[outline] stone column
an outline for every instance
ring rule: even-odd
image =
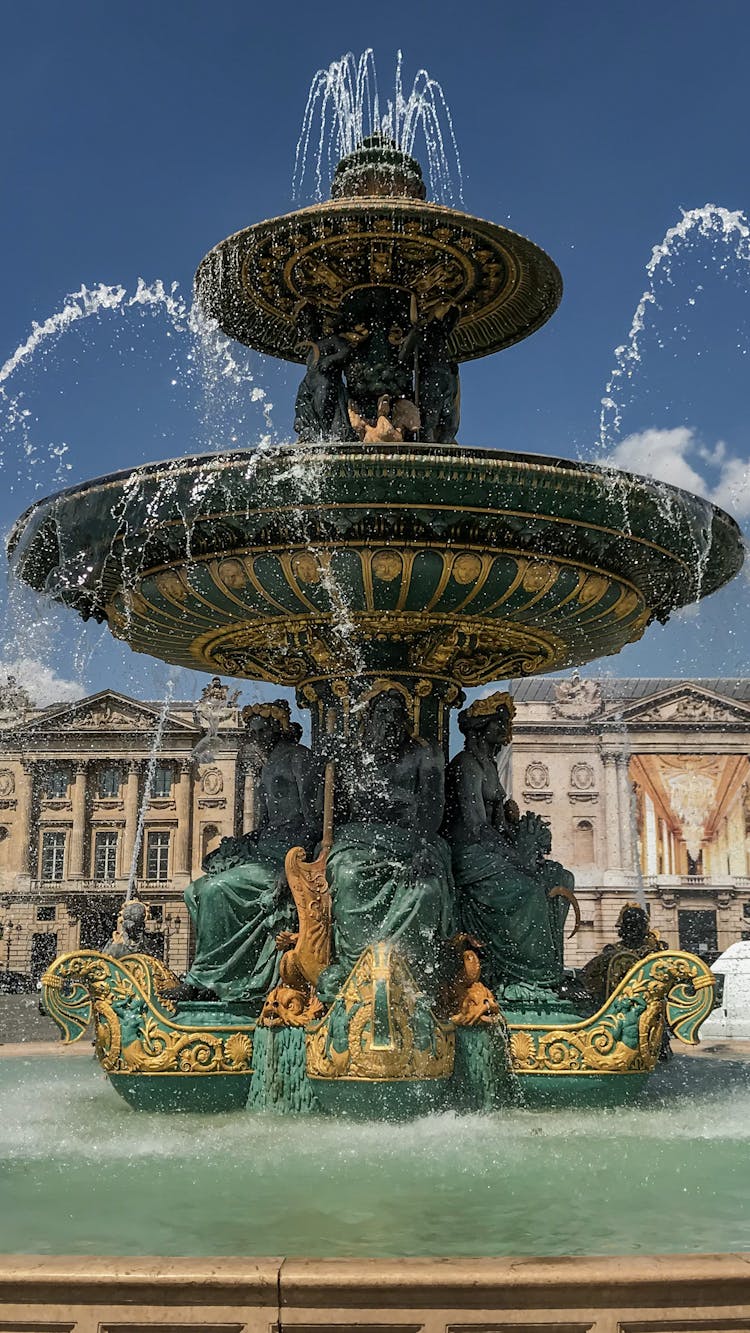
[[[191,872],[191,860],[190,856],[191,842],[191,789],[192,761],[184,758],[179,764],[179,777],[175,796],[177,823],[175,838],[175,849],[174,872],[179,875],[184,874],[189,876]]]
[[[18,851],[18,874],[27,875],[31,874],[31,848],[30,844],[32,807],[34,792],[34,764],[29,761],[22,761],[22,773],[16,788],[17,814],[15,829]]]
[[[257,823],[256,800],[256,792],[261,766],[261,762],[259,757],[246,758],[242,761],[243,790],[242,833],[254,832]]]
[[[88,761],[80,761],[75,764],[75,776],[72,794],[72,826],[68,862],[68,879],[87,878],[84,867],[86,823],[86,780]]]
[[[619,870],[623,868],[620,832],[621,827],[619,802],[618,779],[614,753],[602,753],[602,760],[604,769],[605,819],[607,870]]]
[[[138,760],[131,760],[128,764],[124,798],[125,824],[123,836],[121,870],[122,877],[127,879],[130,873],[136,834],[139,811],[139,777],[140,765]]]
[[[620,817],[621,865],[623,870],[631,872],[635,869],[636,845],[635,814],[632,788],[629,777],[629,760],[626,754],[616,754],[615,759]]]

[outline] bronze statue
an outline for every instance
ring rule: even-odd
[[[133,954],[151,953],[146,934],[147,909],[136,896],[132,896],[123,903],[118,915],[116,928],[110,940],[102,947],[102,952],[114,958],[120,958]]]
[[[460,419],[460,393],[458,364],[448,351],[449,339],[459,319],[460,311],[457,306],[441,304],[430,312],[425,319],[416,322],[401,346],[400,357],[405,362],[413,361],[415,369],[415,393],[420,419],[420,439],[425,442],[448,443],[455,441]]]
[[[459,715],[459,726],[465,737],[464,750],[449,763],[446,784],[446,813],[444,832],[451,845],[459,928],[482,943],[487,984],[512,999],[532,998],[535,991],[559,987],[563,977],[563,929],[572,890],[573,878],[558,865],[545,859],[549,846],[548,832],[537,816],[520,818],[515,803],[507,800],[498,776],[496,758],[510,740],[514,706],[508,694],[497,693],[477,701]]]
[[[241,999],[261,1003],[278,978],[277,934],[293,925],[294,913],[284,873],[286,851],[295,846],[312,847],[318,836],[316,793],[318,776],[312,754],[296,737],[286,701],[250,706],[242,711],[248,737],[263,755],[256,799],[257,828],[237,838],[225,838],[204,863],[205,874],[186,888],[185,899],[196,933],[195,959],[176,998],[198,998],[208,990],[224,1000]]]
[[[363,709],[360,734],[343,764],[338,798],[339,820],[326,868],[331,889],[334,963],[321,974],[317,986],[322,998],[330,1001],[366,946],[381,941],[396,942],[428,991],[437,984],[437,958],[440,942],[450,936],[453,926],[452,887],[449,850],[438,834],[443,813],[444,761],[438,748],[412,738],[405,697],[395,687],[376,694]]]
[[[668,946],[651,927],[647,911],[642,905],[630,902],[625,904],[619,913],[616,925],[618,936],[618,941],[607,945],[576,974],[577,981],[582,982],[586,991],[598,1005],[602,1005],[634,964],[651,954],[665,950]]]
[[[294,423],[300,442],[312,442],[354,439],[347,412],[347,397],[343,381],[343,372],[352,351],[351,343],[335,332],[324,333],[320,314],[310,302],[303,302],[295,311],[300,348],[307,350],[306,360],[307,370],[297,394]]]

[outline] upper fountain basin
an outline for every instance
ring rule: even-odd
[[[656,481],[566,460],[457,446],[324,444],[182,458],[100,478],[39,501],[17,521],[8,544],[18,578],[87,616],[106,618],[113,633],[138,650],[181,666],[288,685],[375,670],[446,679],[464,687],[582,664],[639,638],[649,622],[714,591],[739,571],[744,555],[736,522],[708,501]]]
[[[499,351],[534,333],[552,316],[562,297],[562,278],[552,259],[535,243],[507,228],[419,198],[341,197],[245,228],[218,244],[203,260],[196,273],[196,295],[201,308],[228,336],[270,355],[303,363],[308,349],[301,344],[296,315],[299,304],[310,303],[327,319],[340,322],[352,297],[371,290],[386,290],[425,310],[441,302],[455,306],[460,314],[448,346],[451,357],[460,362]]]

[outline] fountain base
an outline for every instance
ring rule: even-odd
[[[313,1024],[266,1024],[244,1004],[217,1001],[177,1004],[164,996],[176,980],[162,964],[142,954],[116,959],[92,950],[60,956],[43,979],[45,1005],[68,1043],[80,1039],[93,1021],[97,1059],[118,1092],[136,1110],[218,1112],[241,1109],[278,1113],[347,1115],[366,1119],[401,1119],[436,1111],[485,1112],[518,1103],[531,1106],[617,1105],[639,1094],[658,1062],[665,1025],[681,1040],[693,1045],[715,998],[712,974],[698,957],[678,951],[662,951],[637,961],[594,1015],[576,1015],[568,1002],[533,1003],[467,1023],[461,1014],[442,1019],[395,949],[381,943],[366,949],[328,1011]]]

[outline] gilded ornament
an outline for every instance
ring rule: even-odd
[[[560,572],[558,566],[549,562],[535,561],[529,563],[522,577],[522,587],[526,592],[536,593],[549,586],[556,580]]]
[[[187,599],[189,590],[177,573],[169,569],[156,576],[156,584],[160,591],[170,600],[182,603]]]
[[[514,1071],[520,1075],[551,1075],[636,1074],[652,1072],[658,1060],[665,1020],[675,1036],[689,1044],[695,1044],[699,1027],[713,1007],[714,979],[708,967],[695,955],[669,950],[649,955],[633,965],[597,1013],[585,1021],[549,1027],[540,1025],[510,1025],[510,1046]]]
[[[387,550],[381,550],[374,554],[372,560],[372,570],[374,575],[383,582],[390,582],[402,575],[403,567],[403,558],[398,552]]]
[[[369,1082],[449,1078],[453,1071],[455,1044],[454,1029],[434,1016],[428,996],[421,993],[403,958],[389,944],[379,943],[364,951],[325,1017],[308,1031],[306,1036],[308,1077],[315,1079],[342,1079]]]
[[[467,717],[484,717],[491,716],[502,710],[506,711],[512,721],[515,716],[516,710],[512,695],[507,692],[496,691],[473,702],[465,711]]]
[[[457,556],[453,564],[452,570],[453,578],[459,585],[466,586],[476,581],[482,572],[482,563],[479,557],[471,553],[464,553]]]
[[[218,569],[219,575],[227,587],[236,591],[242,590],[248,583],[248,574],[242,562],[237,559],[227,559],[220,562]]]
[[[578,601],[583,606],[588,606],[600,600],[605,594],[611,585],[611,580],[603,575],[595,574],[590,574],[584,580],[578,591]]]
[[[291,567],[294,576],[304,583],[310,585],[315,585],[321,582],[322,573],[319,563],[310,552],[297,552],[292,556]]]
[[[193,1075],[250,1073],[253,1025],[200,1028],[175,1021],[176,1007],[162,993],[177,986],[179,980],[160,961],[145,955],[133,955],[118,959],[93,951],[82,951],[58,957],[42,979],[44,1004],[68,1043],[82,1038],[93,1019],[97,1059],[107,1073]]]

